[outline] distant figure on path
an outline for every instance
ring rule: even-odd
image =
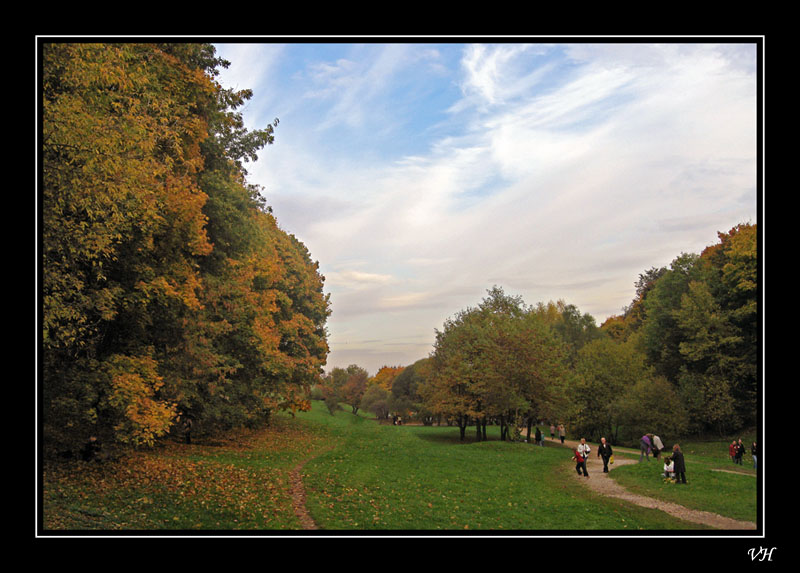
[[[651,445],[650,438],[645,434],[640,440],[640,457],[639,464],[644,456],[649,463],[649,456],[651,449]]]
[[[757,469],[757,446],[756,442],[753,442],[751,448],[751,455],[753,459],[754,469]]]
[[[674,467],[674,471],[676,478],[676,483],[680,483],[687,484],[685,473],[686,470],[685,465],[684,457],[678,444],[673,445],[673,456],[672,456]]]
[[[608,468],[609,458],[613,455],[613,451],[610,445],[606,441],[606,437],[601,437],[601,442],[598,448],[597,456],[602,458],[604,466],[603,471],[604,473],[608,473],[609,469]]]
[[[534,434],[535,442],[538,445],[543,446],[543,441],[542,434],[540,430],[537,425],[535,432],[535,436]]]
[[[553,424],[550,425],[550,430],[551,440],[554,440],[555,438],[555,425]]]
[[[563,424],[564,423],[560,424],[559,424],[558,428],[560,440],[562,444],[564,443],[565,439],[565,428]]]
[[[733,440],[731,444],[729,446],[729,456],[731,461],[735,463],[735,458],[737,446],[737,444],[736,440]]]

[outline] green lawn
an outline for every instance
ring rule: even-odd
[[[307,508],[321,529],[339,531],[416,531],[471,532],[482,531],[555,533],[582,530],[620,532],[635,530],[703,529],[659,512],[596,495],[575,479],[570,450],[548,441],[546,447],[500,441],[494,427],[487,442],[475,442],[470,432],[461,444],[458,428],[378,425],[377,421],[343,411],[331,416],[319,401],[309,413],[277,416],[271,428],[205,444],[175,444],[132,454],[113,463],[46,464],[43,479],[43,526],[46,533],[64,530],[211,531],[293,531],[302,527],[293,512],[289,472],[303,461]],[[627,486],[685,504],[742,519],[754,519],[753,495],[756,478],[711,472],[718,461],[701,454],[688,456],[690,488],[669,490],[643,467],[619,468],[612,472]]]
[[[731,439],[681,442],[681,448],[684,453],[688,486],[665,483],[660,475],[663,468],[663,453],[661,460],[628,465],[617,468],[611,475],[617,482],[632,492],[679,504],[689,508],[708,511],[739,520],[756,522],[757,516],[757,480],[751,456],[747,453],[741,466],[731,462],[728,455],[728,445]],[[752,444],[752,439],[748,442],[742,435],[743,442]],[[639,454],[628,456],[638,459]]]
[[[594,495],[574,479],[570,450],[549,443],[544,449],[523,443],[500,442],[496,433],[491,433],[487,442],[475,442],[469,434],[466,443],[460,443],[458,428],[410,426],[380,426],[373,421],[344,412],[332,416],[319,408],[299,416],[317,427],[320,432],[333,432],[342,439],[341,446],[314,459],[304,467],[308,508],[322,529],[343,530],[375,530],[524,531],[553,532],[579,530],[649,530],[701,528],[675,519],[659,511],[641,508]]]

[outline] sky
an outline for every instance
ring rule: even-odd
[[[381,366],[406,366],[432,353],[436,330],[458,311],[479,304],[494,285],[532,305],[561,300],[594,317],[598,325],[632,302],[638,275],[653,267],[666,267],[682,253],[699,253],[738,223],[758,223],[757,54],[755,43],[574,42],[565,44],[519,43],[331,42],[305,40],[287,44],[248,42],[216,45],[218,55],[231,63],[217,78],[224,88],[253,89],[253,96],[241,111],[248,129],[262,129],[278,117],[274,144],[262,150],[257,161],[246,164],[249,182],[259,185],[281,228],[304,243],[323,274],[332,312],[327,324],[330,353],[325,370],[357,363],[373,376]]]

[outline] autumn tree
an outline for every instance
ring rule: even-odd
[[[368,384],[370,385],[377,384],[387,391],[391,391],[393,382],[398,375],[404,370],[404,366],[390,366],[386,365],[381,367],[375,375],[369,379]]]
[[[342,388],[342,398],[344,402],[350,406],[353,414],[357,414],[361,404],[362,399],[367,389],[367,381],[369,377],[367,371],[362,368],[352,365],[349,369],[347,378]]]
[[[501,422],[501,438],[510,438],[524,416],[534,417],[555,404],[563,378],[567,373],[563,348],[537,314],[526,307],[520,298],[506,295],[500,288],[494,287],[478,307],[463,310],[445,322],[443,330],[436,332],[435,348],[431,358],[431,380],[422,388],[426,403],[432,412],[455,420],[460,428],[462,441],[470,420],[475,420],[477,438],[485,440],[485,425],[488,419],[496,418]]]
[[[404,418],[413,416],[422,420],[424,424],[429,425],[432,421],[430,414],[424,406],[420,393],[420,389],[426,382],[430,374],[430,358],[423,358],[404,368],[400,372],[393,380],[389,402],[390,411],[400,414]]]
[[[237,110],[252,94],[224,90],[214,81],[218,67],[227,65],[208,44],[114,44],[49,42],[41,45],[42,155],[42,404],[45,445],[51,451],[75,450],[92,435],[107,443],[146,445],[192,421],[194,429],[213,429],[264,421],[275,408],[305,408],[308,385],[319,377],[328,351],[324,326],[329,310],[318,269],[301,242],[281,230],[255,187],[246,183],[243,161],[254,160],[259,149],[272,142],[274,124],[253,132],[244,129]]]

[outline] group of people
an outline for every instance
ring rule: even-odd
[[[738,441],[734,440],[729,447],[729,456],[732,462],[737,464],[742,465],[742,459],[746,449],[746,447],[740,437]],[[757,460],[758,456],[757,451],[757,445],[754,441],[751,446],[751,454],[753,461],[754,469],[757,469]]]
[[[649,457],[652,453],[654,459],[659,459],[660,453],[664,448],[663,444],[659,436],[650,433],[643,435],[640,439],[640,457],[639,462],[645,459],[649,462]]]
[[[676,483],[687,484],[685,473],[686,471],[684,457],[679,445],[675,443],[671,456],[665,458],[664,475]],[[591,448],[585,438],[581,438],[580,443],[574,451],[573,459],[576,463],[576,470],[579,475],[589,477],[586,462],[591,452]],[[654,458],[658,460],[660,452],[664,449],[660,438],[651,434],[647,434],[641,438],[641,444],[647,444],[646,453],[643,445],[642,450],[647,456],[649,462],[649,452],[653,452]],[[603,436],[597,449],[597,457],[603,459],[603,473],[609,473],[609,464],[613,464],[613,449]]]
[[[672,456],[666,456],[664,466],[664,474],[665,479],[675,483],[687,484],[685,473],[686,471],[684,457],[679,445],[675,444],[673,447],[673,451]]]
[[[581,438],[580,443],[574,453],[573,460],[576,461],[576,470],[579,475],[583,475],[588,478],[589,476],[586,465],[586,461],[591,452],[591,448],[585,438]],[[605,437],[602,437],[597,452],[597,457],[602,458],[604,467],[603,472],[608,473],[608,467],[610,463],[613,464],[613,450],[610,444],[607,442]]]
[[[562,424],[560,424],[556,427],[553,423],[550,426],[550,433],[551,439],[555,440],[555,434],[557,430],[558,432],[559,438],[562,444],[564,443],[566,435],[565,426]]]
[[[664,458],[663,477],[672,483],[687,484],[685,463],[684,456],[679,445],[674,444],[671,455]],[[654,459],[659,459],[661,453],[664,449],[663,443],[659,437],[653,434],[644,434],[640,440],[640,463],[644,458],[648,461],[651,453]],[[589,477],[586,462],[592,450],[585,438],[581,438],[580,443],[573,452],[573,459],[576,463],[576,470],[579,475]],[[603,436],[597,449],[597,457],[603,459],[603,472],[608,474],[609,464],[613,464],[613,449]],[[729,447],[729,454],[732,462],[742,465],[742,457],[746,448],[741,439],[734,440]],[[757,470],[757,444],[753,441],[751,449],[754,466]],[[551,437],[554,437],[554,426],[551,426]],[[565,436],[561,435],[561,441],[563,441]],[[559,429],[564,427],[559,425]]]

